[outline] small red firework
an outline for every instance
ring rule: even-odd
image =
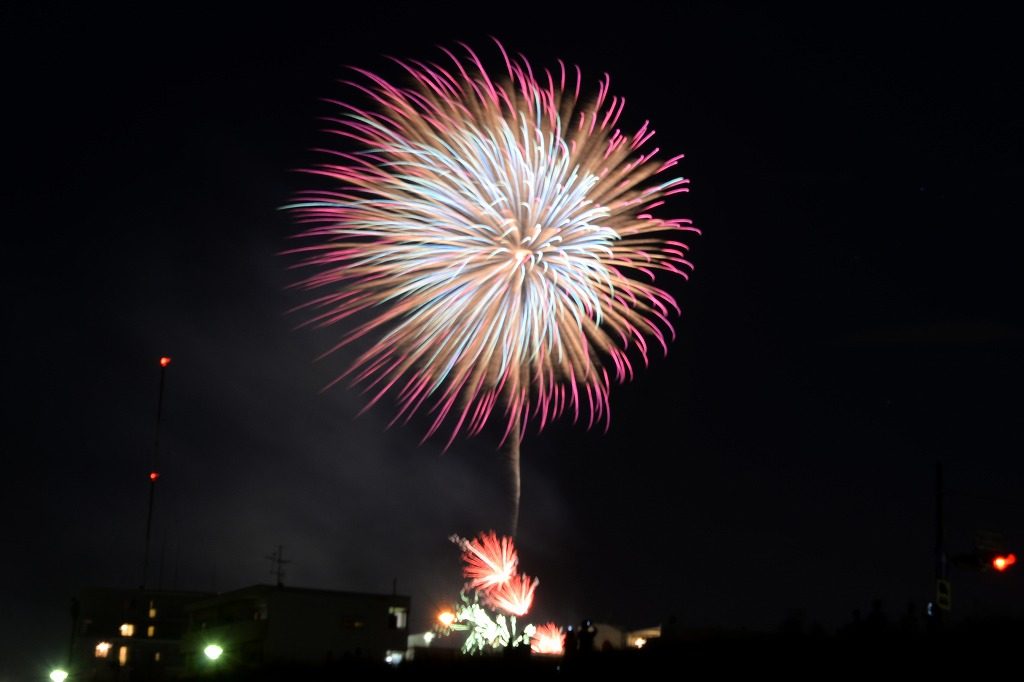
[[[508,583],[516,573],[518,559],[512,538],[503,536],[499,541],[495,531],[481,534],[473,540],[460,539],[458,543],[463,552],[462,558],[465,564],[463,571],[465,577],[470,579],[469,587],[486,591]]]
[[[565,633],[555,623],[550,622],[545,624],[538,626],[534,635],[531,641],[531,647],[532,651],[538,654],[553,655],[561,655],[564,650]]]
[[[539,583],[538,579],[515,573],[507,582],[492,588],[484,593],[484,600],[488,605],[509,615],[524,616],[531,608],[535,590]]]

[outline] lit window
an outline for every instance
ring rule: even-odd
[[[404,607],[389,607],[389,627],[392,629],[405,629],[407,626],[407,609]]]
[[[148,611],[148,617],[151,619],[155,619],[157,615],[157,611],[156,609],[151,607]]]
[[[159,662],[161,659],[161,654],[159,651],[154,653],[154,661]]]
[[[128,659],[128,646],[120,646],[118,653],[118,661],[120,666],[122,667],[126,666]]]
[[[135,631],[134,624],[128,623],[124,623],[119,627],[120,635],[123,637],[132,637]]]
[[[109,651],[111,647],[111,643],[104,641],[97,643],[95,650],[95,658],[107,658]]]
[[[147,628],[147,637],[151,638],[154,637],[155,633],[155,626],[150,624]]]

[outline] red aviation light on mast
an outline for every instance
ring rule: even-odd
[[[171,362],[171,358],[166,356],[162,356],[159,361],[160,365],[162,368],[166,368]]]

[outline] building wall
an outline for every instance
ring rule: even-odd
[[[596,635],[594,639],[593,646],[595,651],[603,651],[611,649],[617,650],[626,648],[626,636],[624,631],[620,627],[605,623],[593,623],[596,628]]]
[[[405,597],[352,594],[353,593],[279,592],[268,596],[268,635],[264,651],[268,660],[317,662],[351,658],[369,658],[383,661],[387,650],[405,651],[408,631],[408,615],[409,599]],[[405,609],[404,617],[398,618],[388,612],[391,608]]]
[[[270,586],[255,586],[217,596],[190,606],[190,624],[183,647],[186,654],[186,671],[200,672],[211,667],[257,667],[270,663],[299,663],[316,665],[350,659],[383,661],[388,651],[405,652],[407,639],[409,598],[402,596],[374,595]],[[215,663],[208,662],[202,652],[205,646],[214,642],[225,649],[222,659]],[[405,613],[390,613],[396,609]]]
[[[184,660],[186,671],[197,672],[212,667],[257,667],[264,662],[263,649],[267,629],[266,608],[259,598],[246,597],[225,600],[220,598],[204,602],[192,611],[190,625],[183,639]],[[210,662],[203,652],[206,646],[215,643],[223,648],[222,660]]]
[[[102,682],[108,680],[161,680],[173,678],[182,668],[180,644],[187,623],[186,606],[210,595],[206,593],[153,590],[96,589],[83,590],[77,597],[77,614],[72,645],[72,672],[75,680]],[[109,645],[105,657],[97,657],[97,646],[103,642]],[[133,632],[121,628],[125,625],[131,625]]]

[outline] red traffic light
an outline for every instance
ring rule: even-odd
[[[166,367],[171,363],[171,358],[166,356],[164,356],[160,358],[159,363],[160,361],[160,366],[165,368]]]
[[[1016,555],[1011,553],[1004,556],[1002,555],[994,557],[992,561],[992,566],[998,571],[1002,572],[1017,562]]]

